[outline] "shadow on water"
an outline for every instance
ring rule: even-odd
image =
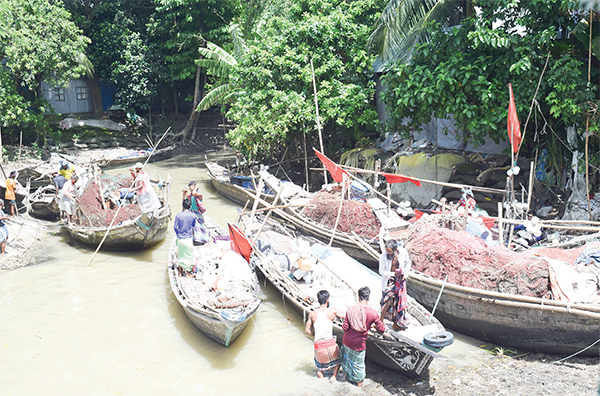
[[[249,340],[254,329],[254,324],[251,319],[242,333],[234,343],[230,347],[226,348],[206,336],[194,326],[187,316],[184,310],[172,292],[169,279],[168,272],[165,270],[165,296],[169,313],[175,326],[180,333],[184,341],[191,347],[209,363],[214,370],[227,370],[235,367],[235,359],[242,350]]]

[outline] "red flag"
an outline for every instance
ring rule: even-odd
[[[314,148],[313,149],[318,157],[327,169],[331,175],[334,181],[340,183],[343,181],[343,175],[348,175],[348,173],[336,164],[323,154]]]
[[[411,182],[415,185],[420,187],[421,183],[417,180],[414,179],[407,176],[402,175],[398,174],[382,173],[385,177],[387,182],[391,184],[396,183],[402,183],[410,181]]]
[[[517,152],[522,139],[520,129],[520,125],[517,113],[513,93],[512,86],[509,82],[509,94],[510,94],[508,111],[507,128],[509,139],[511,142],[513,153]]]
[[[243,256],[246,261],[250,262],[250,256],[253,251],[253,249],[244,232],[239,229],[236,225],[229,223],[229,229],[230,239],[233,241],[232,246],[233,250]]]

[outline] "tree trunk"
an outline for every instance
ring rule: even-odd
[[[177,134],[177,137],[184,141],[187,139],[189,132],[193,127],[195,129],[198,112],[196,110],[199,101],[200,89],[200,79],[201,69],[198,65],[196,71],[194,96],[192,110],[190,117],[186,125],[181,132]]]
[[[174,114],[177,115],[178,115],[178,108],[177,91],[175,87],[173,88],[174,106]]]
[[[102,97],[101,90],[99,86],[99,81],[97,76],[94,76],[94,78],[90,78],[87,80],[91,98],[92,100],[92,116],[95,118],[99,118],[103,115],[104,111],[102,103]]]

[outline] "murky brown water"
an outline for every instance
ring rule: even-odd
[[[0,395],[185,395],[192,394],[215,395],[299,395],[317,391],[326,394],[333,394],[337,386],[317,379],[314,368],[312,342],[304,333],[301,315],[285,306],[274,288],[263,286],[265,301],[240,338],[227,349],[204,337],[190,322],[171,292],[164,263],[173,232],[172,224],[166,241],[149,250],[130,253],[99,252],[91,266],[87,266],[93,252],[71,243],[66,235],[48,236],[41,254],[54,258],[41,264],[0,274]],[[148,165],[147,173],[165,178],[169,173],[173,179],[171,208],[175,213],[180,210],[181,189],[192,179],[200,184],[209,216],[222,224],[235,220],[237,206],[217,194],[210,183],[203,164],[205,155],[187,155]],[[460,341],[443,351],[450,357],[474,353],[470,341]],[[369,374],[378,369],[369,367]]]

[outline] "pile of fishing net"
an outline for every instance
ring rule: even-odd
[[[359,236],[370,239],[377,237],[381,226],[380,222],[374,214],[370,205],[363,201],[353,200],[345,198],[343,203],[337,228],[338,231],[347,232],[355,231]],[[341,199],[341,186],[335,186],[329,190],[322,190],[314,194],[313,198],[309,201],[308,205],[314,205],[314,207],[304,207],[303,214],[324,226],[333,230],[339,211]]]
[[[102,175],[98,180],[101,187],[92,179],[89,181],[79,199],[77,214],[78,220],[78,225],[88,227],[108,227],[117,212],[117,208],[111,209],[110,208],[104,209],[102,204],[103,198],[100,194],[100,188],[106,194],[110,193],[119,194],[118,190],[122,188],[127,188],[131,187],[133,179],[125,175],[110,176],[108,175]],[[138,205],[131,204],[121,207],[112,225],[117,225],[127,220],[132,220],[142,214],[142,212]]]
[[[447,282],[459,285],[492,291],[544,298],[551,297],[548,262],[544,257],[571,262],[584,251],[585,247],[570,250],[555,248],[531,249],[525,252],[517,253],[503,246],[487,246],[484,241],[464,231],[457,231],[442,227],[438,214],[423,217],[413,225],[410,235],[405,244],[413,263],[411,268],[441,280],[447,277]]]

